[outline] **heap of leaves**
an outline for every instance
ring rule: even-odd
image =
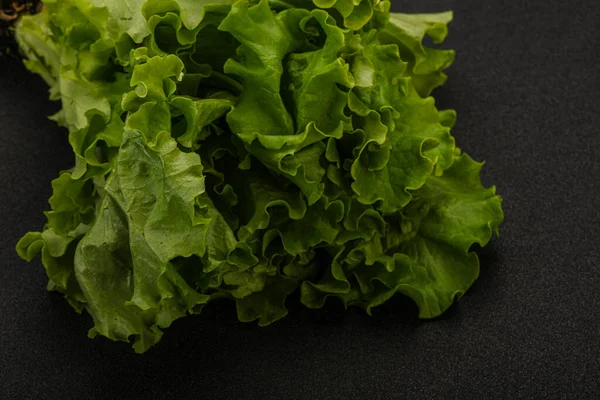
[[[62,100],[62,110],[52,118],[68,129],[76,165],[55,179],[44,231],[28,233],[17,245],[20,256],[30,261],[39,252],[50,280],[49,289],[61,292],[77,311],[87,310],[95,322],[90,337],[100,334],[115,340],[133,340],[135,351],[143,352],[160,339],[163,329],[179,317],[200,312],[212,298],[235,299],[239,319],[267,325],[286,315],[286,297],[299,288],[303,305],[318,309],[331,297],[369,311],[399,292],[413,298],[423,318],[438,316],[468,289],[479,273],[478,257],[470,249],[474,242],[485,246],[503,219],[500,199],[493,188],[482,188],[479,176],[481,166],[459,150],[449,132],[455,121],[454,110],[438,111],[429,93],[447,79],[442,71],[453,62],[454,51],[422,47],[425,34],[438,44],[445,38],[452,13],[417,15],[390,13],[389,1],[373,0],[205,0],[47,0],[43,13],[23,18],[16,33],[28,67],[47,79],[52,99]]]

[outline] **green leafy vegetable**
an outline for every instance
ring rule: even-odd
[[[437,44],[444,40],[452,14],[414,15],[390,13],[388,0],[199,0],[46,0],[43,12],[20,19],[16,35],[27,66],[49,83],[51,98],[62,101],[62,110],[51,118],[67,128],[75,157],[74,167],[55,178],[44,230],[26,234],[17,245],[18,254],[28,261],[40,253],[50,281],[48,289],[60,292],[78,312],[86,310],[95,320],[90,337],[100,334],[114,340],[133,341],[134,350],[142,353],[159,340],[163,329],[182,316],[197,313],[213,298],[234,299],[240,320],[267,325],[286,315],[286,296],[298,289],[306,307],[321,308],[330,297],[371,310],[399,292],[414,299],[424,319],[440,315],[472,285],[480,269],[472,244],[486,245],[503,219],[500,197],[480,183],[480,165],[459,150],[450,132],[456,117],[453,110],[439,111],[429,93],[447,79],[443,71],[452,63],[455,52],[425,47],[422,42],[426,34]]]

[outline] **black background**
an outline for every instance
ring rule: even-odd
[[[514,398],[600,398],[600,154],[600,11],[593,0],[416,1],[394,2],[394,9],[410,12],[456,11],[446,47],[456,49],[458,55],[446,85],[435,93],[441,108],[456,108],[459,118],[454,134],[460,147],[477,159],[485,159],[484,182],[496,185],[503,198],[506,216],[500,238],[482,252],[482,275],[465,297],[439,320],[418,322],[414,305],[400,298],[381,308],[372,319],[356,308],[346,312],[333,304],[320,311],[306,310],[292,299],[290,316],[267,328],[237,322],[232,303],[210,305],[203,315],[179,320],[166,332],[162,341],[143,356],[135,355],[127,344],[86,338],[91,318],[77,316],[60,296],[45,292],[46,278],[39,260],[29,265],[19,259],[13,249],[18,238],[29,230],[41,228],[51,190],[50,181],[74,162],[65,132],[45,117],[59,108],[47,100],[47,92],[42,80],[25,71],[18,61],[0,59],[0,302],[0,398],[156,398],[265,399]]]

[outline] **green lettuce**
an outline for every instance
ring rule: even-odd
[[[235,301],[239,319],[267,325],[287,315],[286,297],[297,290],[306,307],[322,308],[330,296],[370,312],[397,293],[411,297],[418,306],[422,318],[437,317],[466,292],[478,275],[479,263],[472,245],[486,246],[503,220],[500,196],[480,183],[481,165],[460,151],[450,133],[457,115],[451,110],[438,111],[430,93],[447,79],[444,70],[453,62],[455,52],[423,46],[426,34],[436,44],[444,41],[452,13],[413,15],[391,13],[387,0],[49,0],[40,14],[21,18],[15,33],[28,68],[46,79],[52,99],[61,101],[62,109],[51,118],[67,129],[74,156],[74,167],[55,178],[47,221],[41,232],[29,232],[17,243],[18,254],[29,262],[39,253],[49,279],[48,290],[59,291],[78,312],[87,311],[95,323],[88,336],[102,335],[114,340],[132,341],[136,352],[143,352],[160,340],[163,330],[179,317],[198,313],[212,299],[227,298]]]

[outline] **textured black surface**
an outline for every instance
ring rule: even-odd
[[[290,316],[266,329],[236,322],[234,307],[228,303],[209,306],[203,316],[182,319],[167,330],[161,343],[143,356],[135,355],[126,344],[85,338],[91,322],[88,316],[78,317],[59,296],[45,292],[46,277],[38,260],[30,265],[18,259],[13,249],[17,239],[28,230],[42,227],[51,181],[61,169],[71,167],[73,159],[64,131],[44,117],[58,108],[47,100],[43,81],[31,75],[16,61],[0,60],[0,308],[0,398],[175,398],[248,399],[533,398],[600,399],[600,133],[600,13],[594,1],[529,1],[422,0],[409,2],[395,1],[394,9],[419,12],[455,9],[455,18],[447,46],[457,50],[458,56],[445,87],[436,93],[441,108],[454,107],[460,115],[454,134],[460,146],[477,159],[487,159],[483,181],[496,185],[504,200],[506,216],[499,240],[483,251],[481,277],[459,303],[437,321],[417,322],[413,305],[399,298],[370,318],[358,309],[346,312],[332,305],[317,313],[292,304]]]

